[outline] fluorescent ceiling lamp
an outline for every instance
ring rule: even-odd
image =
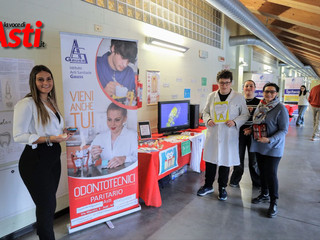
[[[176,51],[180,52],[185,53],[189,48],[179,45],[168,42],[154,38],[148,37],[146,37],[146,43],[152,45],[168,49],[175,51]]]
[[[183,57],[184,55],[184,53],[160,47],[157,47],[157,46],[144,43],[143,46],[143,48],[149,51],[155,52],[159,54],[163,54],[167,55]]]

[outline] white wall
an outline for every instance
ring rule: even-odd
[[[178,95],[178,99],[183,99],[183,88],[191,88],[191,103],[199,103],[202,110],[207,95],[211,90],[217,73],[222,67],[223,62],[218,62],[218,56],[225,57],[226,48],[222,50],[207,45],[169,32],[107,10],[78,0],[58,0],[54,1],[44,0],[40,1],[36,0],[13,0],[1,2],[1,10],[0,17],[1,21],[15,23],[24,22],[31,23],[34,27],[37,19],[44,23],[42,40],[46,43],[47,47],[43,49],[27,49],[22,46],[18,49],[4,49],[0,47],[0,57],[32,59],[37,64],[43,64],[48,66],[54,74],[60,110],[63,112],[63,92],[60,56],[60,44],[59,31],[70,32],[133,39],[139,40],[138,64],[140,71],[140,79],[146,88],[146,70],[157,70],[161,72],[161,81],[160,100],[170,100],[173,95]],[[176,56],[171,54],[148,51],[144,44],[145,36],[161,38],[166,35],[164,40],[173,41],[182,41],[181,44],[191,48],[182,56]],[[0,237],[4,236],[34,222],[34,208],[21,214],[13,216],[0,222]],[[145,106],[146,92],[144,88],[143,99],[143,106],[138,112],[138,120],[150,120],[152,127],[156,127],[157,114],[155,106]],[[67,189],[67,177],[65,173],[60,182],[57,211],[68,206]],[[198,58],[199,50],[207,50],[210,56],[206,59]],[[102,25],[102,32],[94,32],[94,24]],[[201,77],[207,77],[207,87],[201,87]],[[163,83],[170,83],[170,88],[163,88]],[[62,172],[67,173],[65,164]],[[0,206],[11,208],[16,206]],[[179,78],[183,81],[175,81]]]

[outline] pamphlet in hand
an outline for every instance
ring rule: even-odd
[[[229,112],[228,101],[224,101],[222,102],[215,102],[214,105],[214,122],[217,123],[223,123],[229,120]]]

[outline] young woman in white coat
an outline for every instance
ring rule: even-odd
[[[136,131],[131,130],[126,127],[127,115],[127,109],[120,107],[112,102],[108,107],[107,112],[107,121],[108,131],[97,135],[91,144],[91,152],[93,160],[95,161],[101,158],[103,167],[108,168],[114,168],[122,165],[127,162],[134,162],[138,160],[138,146],[137,135]],[[107,165],[103,165],[105,161]]]
[[[217,166],[218,167],[219,177],[218,176],[219,194],[218,199],[224,202],[227,198],[227,194],[226,190],[230,167],[240,164],[239,155],[239,128],[246,122],[249,117],[249,113],[247,108],[245,99],[242,94],[236,92],[231,88],[232,80],[232,72],[226,70],[222,70],[217,75],[217,81],[220,89],[209,94],[206,105],[203,111],[203,119],[207,127],[207,131],[203,157],[206,163],[205,184],[198,190],[197,195],[202,196],[214,192],[213,185],[215,178]]]

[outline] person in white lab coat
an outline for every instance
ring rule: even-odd
[[[215,178],[217,166],[218,168],[219,176],[218,180],[219,188],[219,194],[218,199],[224,201],[227,199],[226,185],[227,186],[230,167],[240,164],[239,155],[239,128],[246,122],[249,117],[249,113],[247,108],[245,99],[242,94],[236,92],[231,88],[232,80],[232,73],[228,70],[222,70],[217,75],[217,81],[220,88],[216,91],[210,93],[207,99],[206,105],[203,111],[203,119],[207,127],[207,131],[203,157],[206,163],[205,184],[198,190],[197,195],[202,196],[214,192],[213,185]]]
[[[114,168],[119,166],[127,162],[133,162],[137,161],[138,153],[138,145],[137,132],[129,129],[124,125],[127,120],[127,109],[120,107],[112,102],[108,107],[107,112],[107,123],[109,131],[100,134],[96,136],[91,145],[91,151],[93,162],[101,158],[103,168]]]

